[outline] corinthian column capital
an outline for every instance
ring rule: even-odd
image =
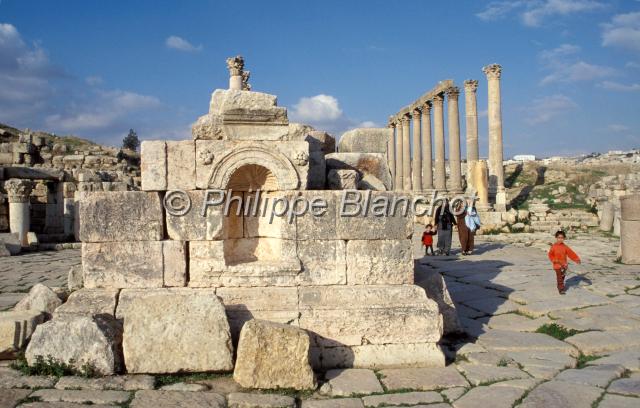
[[[6,181],[4,185],[8,195],[8,201],[11,203],[24,203],[29,201],[29,196],[32,190],[32,182],[28,180],[20,179],[11,179]]]
[[[415,121],[421,117],[421,110],[417,108],[415,108],[412,112],[411,114]]]
[[[410,116],[407,112],[406,114],[403,114],[401,118],[400,118],[403,124],[408,123],[410,120]]]
[[[483,71],[487,77],[487,79],[500,79],[501,75],[502,68],[501,65],[497,64],[491,64],[485,67],[484,66]]]
[[[230,74],[230,76],[239,76],[243,74],[244,66],[244,60],[242,56],[238,55],[239,56],[231,57],[226,59],[227,66],[229,70]]]
[[[443,105],[444,98],[443,94],[438,94],[434,96],[432,100],[432,105],[435,107],[440,107],[440,109]]]
[[[428,102],[426,102],[421,108],[423,114],[429,114],[431,110],[432,107],[430,103]]]
[[[477,91],[478,85],[478,80],[475,80],[469,79],[464,81],[464,86],[465,92],[470,93],[474,93]]]
[[[457,100],[460,92],[460,89],[457,87],[450,87],[445,91],[448,98],[453,100]]]

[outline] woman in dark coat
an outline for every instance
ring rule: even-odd
[[[437,244],[438,250],[438,254],[443,255],[443,254],[448,255],[450,254],[452,238],[452,233],[453,225],[456,225],[456,220],[449,208],[449,203],[447,199],[436,211],[435,216],[435,221],[437,228],[437,235],[438,239]]]
[[[473,247],[473,232],[466,226],[465,220],[467,213],[467,206],[464,201],[460,201],[456,207],[456,218],[458,230],[459,239],[462,251],[462,255],[466,255],[471,254]]]

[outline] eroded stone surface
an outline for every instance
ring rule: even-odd
[[[76,315],[85,315],[90,316],[104,314],[115,316],[115,310],[119,289],[81,289],[72,293],[64,304],[57,308],[54,314],[55,317],[71,314]]]
[[[65,402],[83,404],[121,404],[126,402],[129,400],[130,396],[129,392],[121,391],[75,390],[40,389],[34,392],[29,396],[37,398],[45,402]]]
[[[14,310],[19,311],[35,311],[44,312],[50,315],[62,304],[61,300],[53,290],[46,286],[38,283],[32,287],[27,295],[19,302],[15,305]]]
[[[154,389],[154,377],[147,375],[124,375],[120,376],[109,376],[97,378],[90,378],[71,376],[61,377],[55,385],[56,389],[64,390],[67,389],[71,390],[75,389],[88,390],[120,390],[124,391],[143,390],[150,390]]]
[[[309,336],[305,331],[293,326],[277,323],[254,319],[244,324],[240,336],[234,373],[234,380],[244,387],[272,389],[276,388],[313,389],[317,386],[309,361],[309,353],[310,343]]]
[[[130,405],[131,408],[171,408],[178,407],[201,408],[226,408],[226,403],[225,398],[217,393],[205,392],[173,391],[161,391],[143,390],[135,393],[135,396]]]
[[[336,370],[330,370],[325,373],[325,378],[327,381],[321,388],[320,392],[332,396],[348,397],[354,395],[379,393],[383,391],[382,387],[379,382],[375,374],[372,370],[362,369],[338,369]]]
[[[363,400],[365,407],[377,407],[400,406],[413,406],[419,404],[430,404],[444,401],[441,395],[435,392],[407,392],[405,393],[401,393],[385,395],[367,396],[363,398]]]
[[[260,394],[238,393],[233,393],[228,395],[228,408],[295,408],[296,404],[293,398],[286,396],[271,394]]]
[[[388,390],[398,390],[405,389],[427,391],[451,387],[466,387],[470,385],[465,379],[453,366],[443,368],[418,368],[396,369],[386,369],[380,371],[381,381]]]

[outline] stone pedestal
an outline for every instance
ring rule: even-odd
[[[420,191],[422,188],[422,169],[421,146],[420,140],[421,132],[421,111],[417,109],[412,112],[413,124],[412,142],[413,144],[413,159],[411,163],[412,183],[413,191]]]
[[[447,89],[448,107],[448,122],[449,144],[449,157],[450,177],[448,185],[448,189],[453,192],[458,193],[462,192],[461,160],[460,149],[459,109],[458,104],[459,88],[455,87]]]
[[[614,206],[611,202],[607,201],[602,204],[602,208],[599,227],[601,231],[610,232],[612,229],[614,222],[615,210]]]
[[[432,150],[431,116],[431,104],[425,104],[422,109],[422,117],[421,121],[422,135],[422,191],[433,189],[433,173]]]
[[[433,104],[435,144],[435,189],[442,191],[446,191],[446,178],[445,155],[444,125],[443,104],[443,97],[440,93],[433,98]]]
[[[492,64],[483,68],[483,72],[486,74],[488,82],[488,114],[489,136],[489,174],[490,190],[498,193],[504,190],[503,148],[501,113],[501,98],[500,81],[502,67],[498,64]],[[498,201],[501,197],[496,196],[496,204],[503,204]]]
[[[29,231],[30,221],[30,214],[29,209],[30,203],[29,198],[32,188],[32,182],[28,180],[18,179],[9,179],[5,184],[5,188],[8,194],[9,208],[9,216],[10,232],[18,234],[22,247],[28,246],[28,242],[27,235]]]
[[[229,89],[232,90],[242,90],[242,76],[238,75],[231,75],[229,79]]]
[[[635,194],[622,197],[620,199],[622,213],[620,219],[621,257],[624,264],[640,264],[640,194]]]

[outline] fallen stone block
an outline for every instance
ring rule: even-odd
[[[86,242],[160,241],[163,237],[164,223],[163,210],[159,194],[154,192],[126,191],[122,192],[95,192],[83,194],[79,202],[80,240]]]
[[[72,292],[80,289],[84,287],[82,264],[78,265],[73,265],[68,272],[67,283],[68,290]]]
[[[389,128],[358,128],[343,133],[338,144],[338,151],[342,153],[375,153],[386,154],[389,140],[393,137],[393,129]]]
[[[0,312],[0,359],[15,357],[15,353],[20,350],[26,345],[37,325],[44,321],[44,314],[36,310],[28,311],[10,311]]]
[[[78,370],[82,370],[86,364],[101,375],[111,375],[117,373],[122,367],[121,345],[122,339],[122,330],[120,324],[112,317],[102,315],[93,317],[83,316],[70,316],[60,317],[43,324],[37,326],[28,345],[25,356],[29,365],[33,365],[37,360],[38,356],[42,357],[45,361],[49,358],[72,365]]]
[[[20,253],[22,249],[21,243],[17,234],[11,233],[0,233],[0,240],[4,245],[4,246],[11,256],[16,255]]]
[[[14,310],[19,311],[35,311],[44,312],[50,315],[62,304],[61,300],[53,290],[42,284],[38,283],[32,287],[27,295],[15,305]]]
[[[54,314],[54,318],[66,315],[85,315],[90,317],[96,315],[106,315],[115,316],[115,311],[119,289],[91,289],[83,288],[72,293],[64,304],[57,308]]]
[[[346,170],[356,171],[358,175],[356,185],[348,188],[363,190],[379,190],[383,191],[390,190],[392,186],[391,173],[388,166],[385,154],[375,153],[344,153],[342,152],[325,155],[327,170],[348,171]]]
[[[128,373],[158,373],[227,371],[233,368],[232,358],[233,350],[229,326],[223,305],[212,289],[165,288],[161,289],[138,290],[128,289],[121,292],[116,316],[124,321],[123,352]]]
[[[244,324],[240,336],[234,373],[234,380],[246,388],[272,389],[277,388],[290,388],[299,390],[310,389],[315,389],[316,385],[313,371],[309,363],[309,336],[304,330],[288,325],[254,319]]]

